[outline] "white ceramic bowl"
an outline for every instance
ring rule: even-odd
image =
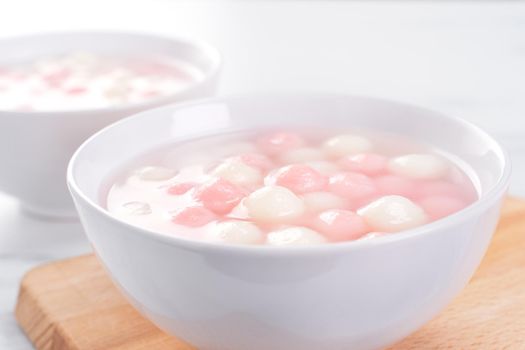
[[[70,162],[68,173],[68,183],[85,229],[98,257],[121,290],[138,310],[164,330],[185,340],[202,350],[266,350],[379,349],[400,340],[432,318],[465,286],[486,251],[499,216],[500,206],[508,185],[510,167],[508,157],[496,141],[475,126],[425,109],[387,101],[360,97],[315,95],[309,96],[224,98],[199,101],[147,111],[117,123],[96,134],[80,147]],[[224,246],[167,236],[132,226],[115,218],[100,204],[104,180],[117,167],[134,155],[166,142],[189,139],[211,133],[251,128],[285,125],[359,127],[390,131],[437,146],[469,165],[482,198],[465,209],[446,218],[418,228],[374,239],[302,248],[283,248]]]
[[[0,63],[10,64],[52,55],[63,54],[73,51],[87,51],[97,53],[122,54],[143,52],[165,54],[190,63],[203,72],[204,78],[176,94],[151,100],[141,104],[130,104],[108,108],[67,111],[46,111],[34,112],[0,111],[0,161],[3,169],[0,173],[0,190],[19,198],[24,208],[33,213],[49,216],[76,216],[75,210],[67,189],[65,175],[68,161],[78,146],[96,131],[122,118],[150,108],[187,99],[209,96],[214,92],[222,59],[217,50],[207,44],[194,40],[167,38],[141,34],[112,32],[65,32],[0,40]]]

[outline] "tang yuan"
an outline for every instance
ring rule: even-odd
[[[327,209],[332,209],[345,207],[345,199],[325,190],[324,192],[313,192],[307,193],[302,196],[302,200],[303,200],[307,210],[312,213],[317,213]]]
[[[210,136],[181,143],[169,144],[147,152],[124,165],[109,182],[106,203],[107,209],[115,216],[134,225],[165,234],[214,244],[277,247],[302,247],[359,240],[373,240],[439,220],[464,208],[477,199],[477,193],[462,164],[453,162],[447,155],[427,145],[412,142],[399,136],[371,131],[333,130],[300,130],[250,131]]]
[[[175,94],[203,78],[203,73],[188,63],[176,60],[168,56],[145,53],[141,54],[112,55],[83,52],[72,52],[61,55],[45,57],[32,61],[0,65],[0,110],[37,111],[79,110],[83,109],[106,108],[126,104],[141,103],[152,99]]]
[[[323,232],[327,237],[335,241],[353,240],[361,237],[370,232],[370,229],[366,222],[366,219],[353,212],[348,210],[333,210],[322,211],[315,219],[314,225],[318,230],[319,232]]]
[[[278,223],[291,221],[298,218],[303,214],[305,207],[302,200],[288,188],[280,186],[265,186],[253,192],[243,201],[248,211],[249,216],[254,219],[261,222]]]
[[[405,197],[394,195],[388,195],[380,198],[372,202],[363,208],[357,211],[374,230],[389,232],[395,232],[416,227],[425,223],[428,221],[427,215],[423,209]]]
[[[268,177],[268,182],[283,186],[291,190],[295,193],[303,193],[321,191],[327,187],[328,181],[327,177],[307,165],[293,164],[279,169]]]
[[[256,184],[262,181],[262,171],[254,166],[248,164],[241,159],[233,159],[227,159],[219,164],[211,173],[211,175],[220,178],[227,180],[235,184],[240,185],[245,185]]]

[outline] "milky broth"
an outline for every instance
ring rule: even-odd
[[[427,145],[419,144],[400,136],[366,130],[272,130],[235,133],[211,136],[186,142],[165,145],[137,156],[122,167],[108,181],[108,189],[102,197],[109,212],[120,219],[143,228],[169,235],[216,243],[282,246],[312,245],[364,239],[375,239],[434,221],[458,211],[475,201],[478,196],[474,184],[461,167],[441,152]]]
[[[39,60],[9,64],[0,64],[0,110],[31,111],[56,111],[101,108],[144,102],[152,99],[174,94],[186,88],[191,84],[203,79],[203,73],[188,63],[166,56],[147,53],[142,54],[108,55],[85,52],[73,52],[66,54],[39,58]]]

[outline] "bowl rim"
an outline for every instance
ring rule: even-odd
[[[70,31],[52,31],[1,38],[0,43],[15,42],[19,40],[55,38],[59,38],[65,36],[77,36],[81,37],[94,36],[119,36],[140,37],[147,40],[161,40],[167,43],[181,43],[190,46],[204,54],[211,64],[210,69],[205,72],[202,79],[193,82],[175,93],[163,96],[151,98],[141,102],[118,104],[114,106],[104,107],[69,109],[64,110],[54,109],[50,109],[30,111],[25,111],[4,109],[0,109],[0,117],[3,115],[10,115],[20,118],[34,116],[41,118],[48,115],[69,117],[91,115],[95,113],[132,113],[139,110],[145,110],[174,103],[175,98],[190,95],[194,92],[205,86],[217,78],[223,66],[223,56],[219,50],[214,46],[206,41],[198,38],[188,36],[172,35],[166,35],[147,32],[116,30],[74,30]]]
[[[144,236],[165,244],[176,246],[195,251],[258,255],[289,256],[308,254],[321,254],[351,251],[395,243],[437,233],[438,229],[450,227],[463,222],[502,199],[509,186],[512,165],[509,154],[501,144],[483,129],[472,123],[458,117],[445,115],[430,109],[411,104],[388,99],[359,95],[332,93],[326,93],[264,94],[256,94],[232,95],[206,98],[168,105],[144,111],[122,119],[102,129],[83,142],[73,155],[67,167],[67,184],[77,206],[76,199],[80,198],[85,204],[107,219],[132,231],[139,232]],[[502,165],[501,175],[487,192],[471,204],[457,212],[427,224],[406,230],[373,238],[309,246],[279,247],[270,247],[263,245],[245,245],[223,244],[194,240],[176,236],[172,236],[130,224],[114,216],[101,205],[92,200],[81,190],[74,177],[73,170],[84,148],[100,135],[118,127],[122,123],[129,123],[136,119],[147,118],[152,111],[158,112],[164,110],[171,113],[191,106],[213,103],[226,103],[233,100],[242,99],[264,99],[305,98],[362,99],[374,102],[385,102],[403,107],[416,108],[423,112],[427,112],[467,127],[491,142],[493,150],[500,154]]]

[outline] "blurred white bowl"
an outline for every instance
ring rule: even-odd
[[[312,95],[308,96],[224,98],[199,101],[147,111],[117,123],[96,134],[80,147],[71,160],[68,171],[68,183],[86,231],[96,253],[112,278],[135,307],[162,329],[187,341],[200,349],[259,350],[379,349],[400,340],[432,318],[464,287],[478,265],[487,248],[499,217],[500,206],[508,185],[510,169],[508,157],[497,142],[472,124],[420,108],[377,99],[345,96]],[[101,188],[108,175],[131,157],[164,143],[188,139],[218,132],[251,128],[293,125],[350,128],[361,127],[389,131],[432,144],[456,156],[472,170],[471,176],[480,190],[480,199],[460,212],[422,227],[374,239],[313,247],[272,249],[264,246],[248,247],[217,245],[168,236],[132,226],[113,217],[101,203]]]
[[[43,111],[25,112],[0,110],[0,139],[2,143],[0,150],[0,163],[3,169],[0,173],[0,190],[19,198],[25,210],[39,215],[60,217],[77,216],[66,185],[65,175],[68,161],[78,146],[96,131],[122,118],[153,107],[184,100],[212,95],[215,90],[222,59],[216,49],[205,43],[195,40],[161,37],[143,34],[112,32],[64,32],[0,40],[0,63],[10,64],[75,51],[112,54],[141,53],[155,53],[168,55],[192,65],[203,73],[204,78],[189,84],[187,88],[175,94],[150,100],[143,103],[121,105],[109,108],[90,109],[65,111]]]

